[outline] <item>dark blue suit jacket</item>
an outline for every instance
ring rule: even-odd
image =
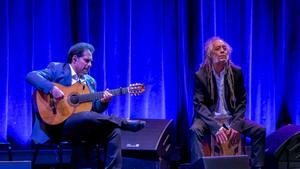
[[[193,98],[194,102],[194,119],[201,119],[209,128],[211,132],[215,134],[221,126],[218,124],[214,118],[214,113],[217,107],[218,95],[216,80],[212,72],[210,72],[213,79],[213,85],[214,95],[212,100],[212,94],[210,91],[210,87],[208,81],[208,74],[203,67],[195,73],[195,79],[194,94]],[[244,80],[241,68],[237,67],[238,66],[231,65],[232,71],[233,71],[234,91],[236,99],[235,104],[237,106],[233,107],[230,103],[229,93],[229,85],[226,80],[224,80],[225,99],[226,101],[227,107],[232,117],[231,127],[237,131],[241,132],[244,119],[244,115],[246,110],[246,91],[244,85]],[[228,79],[227,78],[228,74],[226,71],[224,79]]]
[[[35,71],[29,72],[26,77],[26,80],[37,89],[42,91],[47,94],[51,91],[54,85],[53,82],[58,83],[65,86],[71,86],[72,82],[71,71],[70,67],[68,63],[65,63],[51,62],[46,69]],[[35,117],[35,121],[32,132],[32,138],[35,143],[43,143],[49,140],[49,136],[46,131],[45,129],[45,125],[41,119],[36,115]],[[106,109],[108,105],[106,104],[102,104],[99,99],[94,101],[93,100],[93,104],[92,111],[93,111],[101,113]],[[84,78],[91,92],[95,92],[96,90],[96,82],[92,77],[88,75],[84,75]]]

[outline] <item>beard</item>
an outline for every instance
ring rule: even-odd
[[[83,74],[88,74],[88,73],[90,69],[88,68],[84,68],[82,71]]]
[[[213,64],[215,64],[221,62],[227,62],[228,61],[228,57],[226,54],[226,57],[222,58],[215,56],[212,57]]]
[[[89,69],[81,69],[83,70],[79,73],[78,74],[78,75],[81,79],[83,76],[88,74],[89,73]]]

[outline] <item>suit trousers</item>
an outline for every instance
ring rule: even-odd
[[[72,162],[73,168],[96,168],[95,158],[93,158],[91,145],[99,144],[100,143],[104,143],[106,148],[105,165],[105,169],[122,169],[121,143],[121,131],[120,129],[123,119],[94,112],[81,112],[72,115],[66,120],[63,126],[63,136],[72,142]]]
[[[252,121],[248,120],[244,120],[242,124],[240,133],[246,136],[251,138],[251,159],[250,157],[252,167],[262,167],[264,164],[264,152],[266,135],[266,131],[264,127]],[[202,157],[203,157],[203,146],[201,142],[205,135],[210,133],[208,126],[200,119],[194,119],[193,123],[189,131],[189,140],[190,144],[189,144],[191,163],[195,162]]]

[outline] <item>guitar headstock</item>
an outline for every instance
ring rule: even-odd
[[[134,83],[136,84],[130,84],[130,86],[128,88],[128,93],[135,96],[139,95],[145,91],[145,89],[144,84],[138,83]]]

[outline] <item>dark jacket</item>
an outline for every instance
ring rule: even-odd
[[[218,131],[221,126],[218,124],[214,118],[214,113],[217,107],[218,95],[218,91],[215,76],[214,78],[213,72],[210,72],[213,79],[213,86],[214,96],[212,97],[212,93],[209,86],[208,75],[202,66],[195,74],[195,81],[193,103],[194,101],[194,118],[200,119],[209,127],[210,131],[214,134]],[[231,127],[237,131],[241,131],[241,127],[243,124],[244,118],[244,114],[246,110],[246,91],[244,85],[244,79],[240,68],[232,65],[232,69],[234,78],[234,90],[236,99],[235,104],[235,108],[230,102],[230,92],[228,83],[227,78],[228,74],[226,71],[224,77],[224,82],[225,98],[228,110],[231,114],[232,118]]]

